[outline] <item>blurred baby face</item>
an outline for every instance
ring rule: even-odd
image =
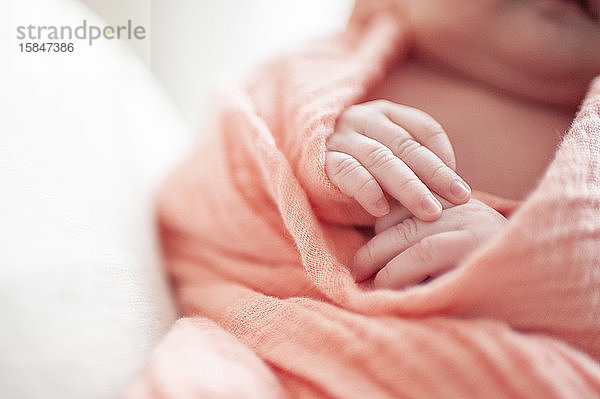
[[[546,102],[567,105],[577,105],[583,96],[592,78],[600,73],[600,0],[397,0],[405,7],[411,23],[417,53],[426,58],[438,61],[480,80],[505,90]]]

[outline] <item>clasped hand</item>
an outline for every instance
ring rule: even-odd
[[[471,198],[471,189],[455,171],[455,158],[449,138],[439,123],[429,115],[417,109],[381,100],[349,107],[339,118],[335,131],[327,140],[326,171],[331,181],[344,193],[353,198],[368,212],[377,218],[375,236],[355,254],[351,269],[357,281],[370,281],[375,288],[401,288],[439,275],[453,268],[477,247],[495,235],[506,223],[506,219],[492,208]]]

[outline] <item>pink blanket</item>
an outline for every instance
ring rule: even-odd
[[[130,397],[173,398],[211,397],[428,398],[600,398],[600,151],[600,79],[596,80],[540,185],[511,218],[505,231],[451,272],[428,283],[397,291],[362,291],[353,281],[345,264],[369,237],[354,227],[372,225],[373,219],[331,185],[324,171],[325,141],[342,109],[361,100],[369,88],[381,78],[392,61],[398,61],[408,44],[407,35],[389,15],[367,0],[360,3],[347,31],[267,64],[245,86],[228,95],[209,137],[173,174],[161,192],[158,211],[167,264],[182,314],[188,318],[179,322],[156,352]],[[202,317],[211,319],[222,328],[204,324]]]

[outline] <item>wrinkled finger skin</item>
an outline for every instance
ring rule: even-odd
[[[420,110],[382,100],[378,100],[349,107],[339,119],[335,131],[327,141],[326,169],[330,179],[342,192],[358,201],[366,211],[377,217],[385,216],[391,208],[385,196],[386,192],[422,221],[433,221],[440,217],[442,209],[441,198],[457,206],[467,202],[471,194],[470,186],[454,172],[455,162],[452,147],[444,130],[432,117]]]
[[[452,268],[477,247],[490,239],[506,225],[506,219],[493,209],[477,200],[471,200],[466,204],[452,207],[444,210],[441,218],[433,222],[424,222],[414,217],[407,218],[378,233],[364,246],[357,251],[352,262],[352,274],[359,283],[374,277],[374,288],[397,288],[418,282],[429,276],[436,275]]]
[[[409,247],[391,260],[375,275],[373,287],[380,289],[398,289],[409,285],[416,284],[430,278],[435,277],[452,268],[467,254],[477,247],[480,237],[476,234],[468,230],[454,230],[425,237],[415,244]]]

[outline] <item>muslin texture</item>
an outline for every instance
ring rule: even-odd
[[[245,345],[238,358],[260,383],[249,385],[244,397],[355,398],[600,398],[600,127],[600,79],[593,82],[582,107],[538,187],[512,215],[505,230],[452,271],[428,283],[400,290],[364,291],[355,284],[346,266],[356,250],[370,238],[355,226],[370,226],[375,221],[352,200],[339,192],[327,178],[324,168],[325,142],[341,112],[349,105],[360,102],[393,62],[400,62],[409,51],[410,36],[386,2],[359,1],[347,31],[266,63],[244,86],[226,95],[209,136],[172,175],[162,190],[158,206],[166,263],[183,316],[193,319],[209,318],[221,327],[222,337],[236,338]],[[178,360],[159,348],[138,384],[154,387],[146,397],[205,397],[200,388],[185,395],[167,394],[169,386],[197,387],[204,373],[186,374],[202,357],[196,330],[176,325],[171,334],[178,338],[169,342],[175,353],[197,352],[197,357],[180,356]],[[234,390],[248,378],[237,366],[228,372],[229,387]],[[270,373],[251,365],[260,359]],[[247,349],[257,358],[248,360]],[[158,367],[168,360],[171,368]],[[211,397],[234,397],[223,393]]]

